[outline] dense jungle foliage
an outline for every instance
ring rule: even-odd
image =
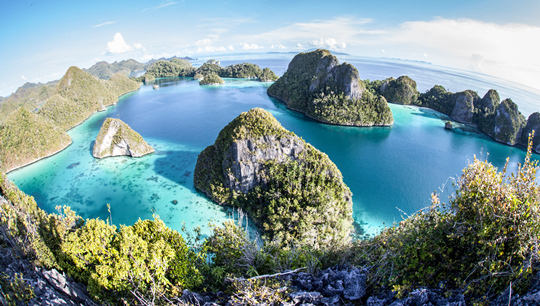
[[[47,121],[47,120],[33,113],[22,107],[13,112],[0,127],[0,171],[5,173],[21,166],[35,161],[39,159],[50,155],[63,149],[71,143],[71,138],[60,128]]]
[[[221,77],[214,73],[210,73],[203,76],[203,79],[201,80],[199,84],[202,85],[209,85],[224,84],[225,82]]]

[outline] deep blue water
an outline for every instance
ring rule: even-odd
[[[281,103],[267,96],[266,89],[270,84],[244,79],[225,79],[226,84],[221,86],[202,86],[190,78],[168,78],[155,81],[161,86],[157,91],[148,85],[121,98],[118,104],[108,108],[106,112],[96,114],[79,126],[69,131],[74,143],[65,150],[56,155],[8,174],[21,190],[35,197],[40,206],[51,213],[59,205],[68,205],[84,217],[108,218],[107,203],[111,204],[113,222],[117,224],[132,224],[139,219],[152,218],[152,214],[157,214],[172,228],[180,230],[184,222],[188,228],[207,225],[211,221],[220,222],[228,218],[230,210],[213,203],[193,188],[193,172],[199,152],[214,142],[220,130],[242,112],[258,106],[268,110],[286,127],[328,155],[341,171],[345,182],[353,192],[353,208],[355,220],[370,234],[380,227],[401,220],[403,214],[410,214],[430,205],[430,194],[434,191],[442,192],[441,199],[445,200],[452,192],[452,178],[456,178],[474,155],[484,159],[489,152],[489,161],[501,168],[510,156],[510,170],[514,170],[526,155],[523,149],[499,144],[480,134],[464,130],[449,131],[444,129],[445,116],[431,110],[391,105],[395,123],[393,127],[363,128],[333,126],[315,122],[298,113],[289,110]],[[490,88],[498,89],[502,98],[512,97],[526,115],[540,108],[539,95],[518,89],[511,83],[481,75],[452,70],[421,63],[344,57],[340,60],[346,60],[357,67],[363,79],[379,79],[407,74],[417,81],[421,92],[438,83],[453,91],[469,89],[477,90],[481,96]],[[140,158],[117,157],[100,160],[92,158],[93,143],[103,122],[108,117],[120,118],[138,132],[156,149],[156,153]],[[260,55],[243,58],[225,58],[221,60],[222,66],[247,61],[271,68],[279,75],[284,73],[292,55],[276,55],[268,59]]]

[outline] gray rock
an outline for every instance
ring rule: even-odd
[[[311,292],[301,291],[299,292],[294,292],[289,295],[292,300],[293,300],[295,304],[308,303],[317,303],[321,301],[323,297],[321,293],[317,292]]]
[[[64,294],[68,296],[73,300],[77,302],[83,302],[89,299],[86,292],[86,288],[79,284],[75,283],[69,283],[63,274],[59,273],[56,269],[49,270],[51,271],[46,271],[42,273],[45,279],[56,289]]]
[[[475,108],[474,107],[475,102],[479,100],[478,95],[472,91],[469,90],[461,92],[455,94],[455,99],[456,101],[453,110],[451,114],[452,119],[462,123],[466,123],[470,124],[473,120],[473,116]]]
[[[530,136],[534,130],[533,144],[532,148],[535,152],[540,153],[540,112],[535,112],[530,115],[527,121],[525,128],[524,128],[519,142],[524,146],[528,146],[529,134]]]
[[[179,299],[186,303],[196,305],[204,305],[207,303],[211,303],[211,299],[208,297],[191,291],[187,289],[185,289],[182,293],[182,297]]]
[[[265,183],[264,176],[259,172],[263,168],[266,161],[270,161],[283,162],[289,159],[296,160],[298,156],[305,148],[305,144],[300,138],[291,136],[282,138],[278,140],[274,135],[269,136],[264,136],[259,139],[246,139],[234,142],[230,148],[230,152],[225,157],[223,169],[226,169],[230,165],[232,173],[228,173],[226,178],[230,188],[236,191],[246,193],[254,187]]]
[[[369,306],[383,306],[388,304],[388,300],[386,299],[380,299],[376,297],[372,296],[371,297],[370,296],[366,302],[366,305]]]
[[[343,281],[344,285],[344,289],[343,294],[344,298],[351,300],[356,300],[362,298],[365,294],[366,283],[366,278],[365,274],[360,274],[359,269],[354,269],[346,276]]]
[[[486,122],[480,122],[478,125],[482,131],[492,137],[497,141],[510,145],[515,145],[520,140],[523,129],[525,127],[526,121],[525,117],[519,111],[517,105],[510,99],[504,99],[498,106],[494,114],[487,119]]]

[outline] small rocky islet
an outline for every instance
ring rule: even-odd
[[[102,158],[114,156],[125,156],[140,157],[154,152],[155,150],[143,139],[141,135],[136,132],[128,125],[119,119],[111,118],[107,118],[104,122],[96,139],[93,149],[93,156],[97,158]]]

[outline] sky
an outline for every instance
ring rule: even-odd
[[[143,63],[153,58],[176,56],[203,57],[248,52],[299,52],[314,48],[324,48],[359,56],[396,58],[430,62],[437,65],[478,72],[509,80],[540,90],[540,0],[407,0],[366,1],[362,0],[334,0],[330,1],[304,0],[243,1],[177,0],[158,1],[136,0],[80,1],[38,0],[0,0],[0,96],[8,96],[26,82],[45,82],[61,78],[70,66],[87,68],[99,61],[113,62],[132,58]]]

